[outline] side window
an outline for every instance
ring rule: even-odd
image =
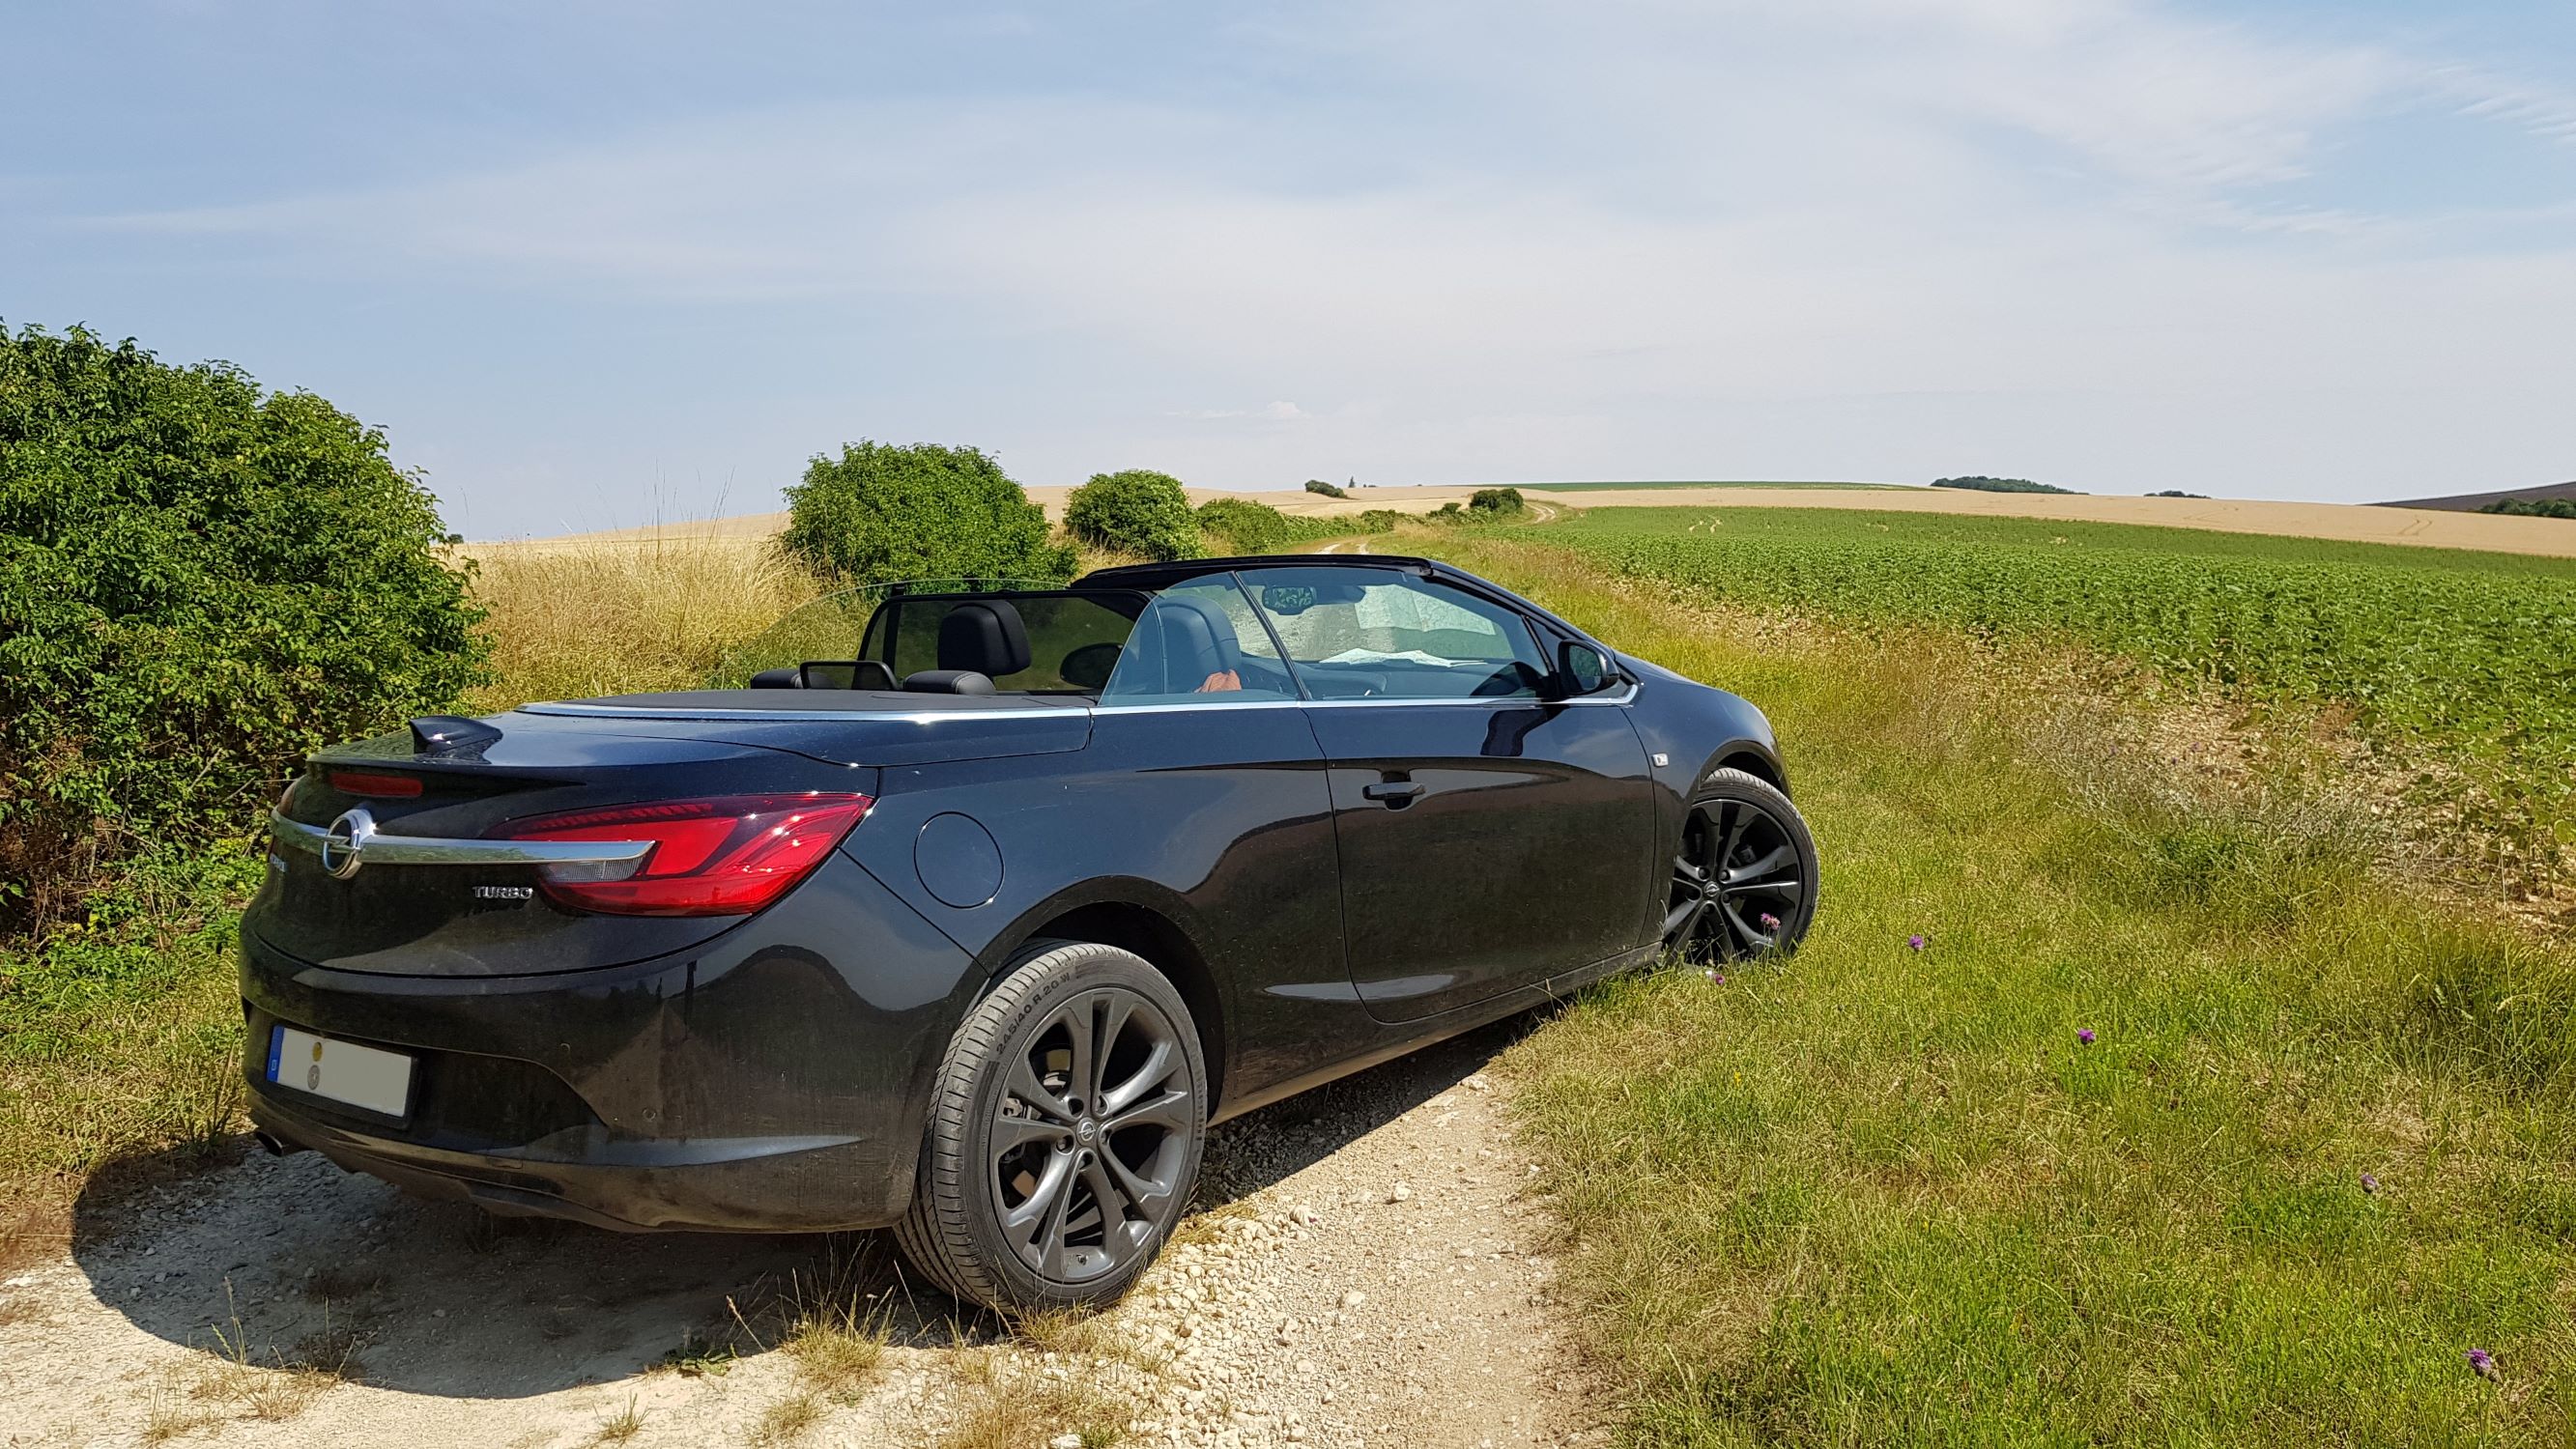
[[[1262,569],[1245,578],[1284,645],[1296,674],[1315,698],[1501,698],[1537,696],[1548,679],[1548,668],[1528,625],[1517,613],[1438,582],[1379,567],[1321,567],[1310,569]]]
[[[1160,590],[1148,601],[1100,693],[1103,704],[1177,703],[1218,704],[1295,698],[1295,683],[1251,605],[1231,574],[1213,574]]]

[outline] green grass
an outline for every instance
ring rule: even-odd
[[[231,956],[241,906],[257,883],[261,864],[236,843],[210,852],[175,852],[123,862],[116,880],[93,896],[84,918],[60,925],[41,938],[0,944],[0,1261],[59,1246],[64,1203],[86,1175],[118,1159],[173,1148],[204,1152],[237,1127],[240,1013]]]
[[[1462,535],[1443,551],[1650,658],[1743,692],[1772,712],[1826,859],[1818,927],[1798,955],[1737,966],[1722,984],[1674,971],[1596,991],[1514,1051],[1519,1105],[1575,1243],[1564,1278],[1627,1401],[1631,1444],[2462,1444],[2566,1442],[2576,1366],[2567,1302],[2576,1285],[2576,961],[2492,916],[2373,878],[2369,801],[2333,797],[2332,783],[2177,770],[2133,743],[2157,721],[2042,678],[1999,681],[1978,669],[1989,653],[1937,630],[1870,637],[1698,607],[1605,581],[1584,554]],[[2470,1372],[2469,1348],[2495,1353],[2501,1385]]]
[[[2347,703],[2387,759],[2435,771],[2437,788],[2451,791],[2463,771],[2495,806],[2480,812],[2517,859],[2553,871],[2565,841],[2576,745],[2576,560],[2048,520],[1771,509],[1601,509],[1549,528],[1550,543],[1581,549],[1613,573],[1657,578],[1708,599],[1817,612],[1867,624],[1938,625],[1983,638],[2061,641],[2122,657],[2188,683],[2219,685],[2237,698]]]

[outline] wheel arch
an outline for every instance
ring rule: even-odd
[[[1219,1110],[1228,1073],[1227,1001],[1198,933],[1186,924],[1190,915],[1184,902],[1146,881],[1104,881],[1073,888],[1031,908],[985,950],[983,962],[988,978],[999,974],[1030,942],[1049,939],[1091,942],[1128,950],[1151,965],[1175,986],[1192,1017],[1208,1073],[1208,1105],[1212,1116]]]
[[[1720,769],[1736,769],[1751,775],[1785,794],[1790,794],[1785,771],[1776,757],[1747,742],[1740,742],[1718,750],[1703,768],[1698,778],[1704,781],[1710,773]]]

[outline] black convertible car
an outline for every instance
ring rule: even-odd
[[[1062,588],[894,588],[809,615],[782,636],[798,662],[744,678],[749,687],[534,704],[482,721],[443,717],[313,756],[276,808],[267,881],[242,926],[247,1078],[262,1140],[434,1194],[621,1229],[818,1230],[893,1225],[909,1259],[960,1298],[1025,1308],[1113,1297],[1149,1263],[1190,1195],[1207,1125],[1669,954],[1722,958],[1794,945],[1815,911],[1817,863],[1762,714],[1738,698],[1625,656],[1507,591],[1431,561],[1303,556],[1211,560],[1104,570]]]

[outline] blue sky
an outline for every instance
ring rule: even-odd
[[[0,319],[133,335],[171,360],[231,359],[271,386],[313,389],[381,427],[470,537],[499,537],[768,508],[810,455],[856,437],[980,443],[1032,485],[1145,466],[1216,486],[1630,478],[1871,478],[2005,472],[2091,490],[2353,500],[2530,485],[2576,477],[2576,7],[2555,3],[2158,4],[2140,0],[1381,1],[1342,5],[862,6],[587,4],[13,6],[0,21]]]

